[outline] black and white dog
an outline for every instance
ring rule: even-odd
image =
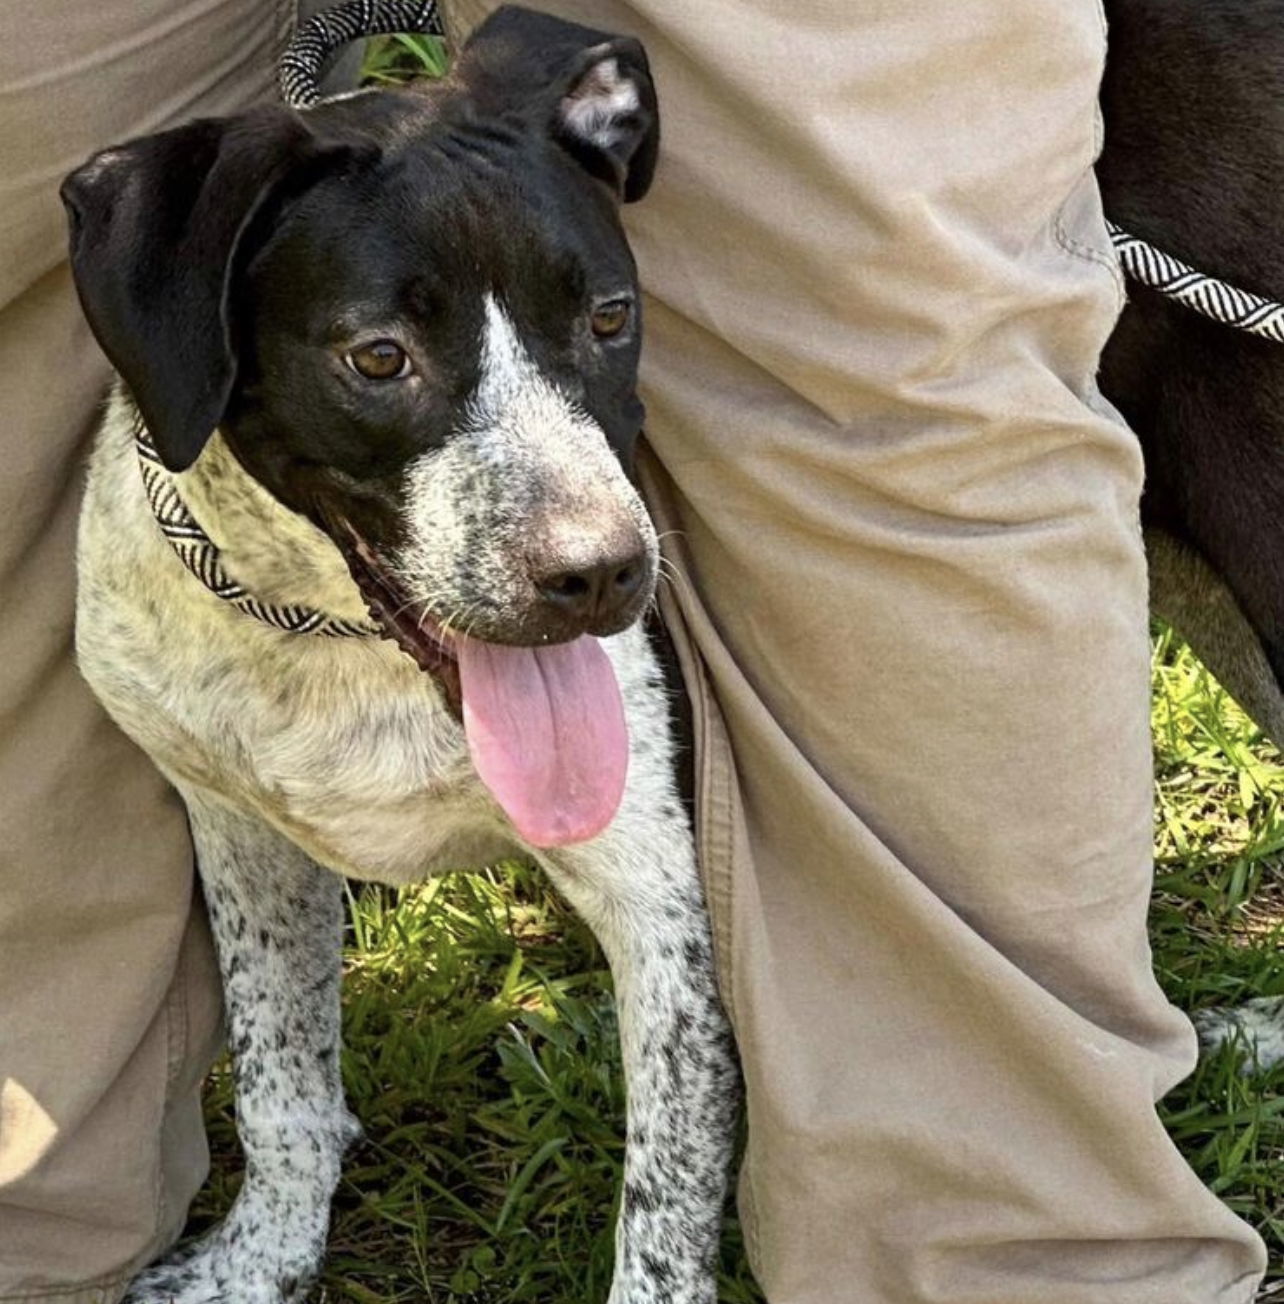
[[[710,939],[686,815],[678,795],[664,681],[637,619],[653,597],[657,538],[624,468],[644,414],[635,393],[640,323],[634,268],[616,206],[646,193],[656,157],[659,120],[645,56],[639,44],[511,8],[479,28],[445,83],[411,91],[358,93],[302,114],[274,107],[189,125],[100,153],[65,182],[76,284],[93,330],[123,379],[93,454],[81,533],[77,648],[84,673],[118,723],[149,752],[186,800],[222,970],[247,1176],[229,1217],[199,1245],[143,1272],[129,1291],[134,1304],[269,1304],[302,1298],[320,1263],[342,1153],[357,1127],[343,1105],[339,1072],[340,875],[395,884],[517,853],[534,856],[598,935],[614,972],[628,1091],[628,1135],[611,1304],[709,1304],[739,1079],[713,979]],[[255,606],[359,631],[372,615],[389,638],[288,633],[252,615]],[[219,549],[217,583],[178,553],[199,546],[157,526],[180,510]]]

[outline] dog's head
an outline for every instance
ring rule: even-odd
[[[415,652],[441,623],[497,644],[535,645],[618,631],[634,620],[651,595],[656,565],[655,537],[623,470],[644,416],[635,389],[641,327],[635,269],[617,218],[617,203],[642,197],[654,170],[659,120],[641,45],[518,9],[496,13],[466,45],[449,80],[429,89],[356,94],[305,113],[268,107],[227,119],[201,121],[102,152],[65,181],[76,285],[94,332],[133,396],[167,467],[186,469],[218,426],[243,466],[284,504],[310,518],[342,548],[359,582]]]
[[[616,208],[645,194],[654,168],[659,126],[647,61],[639,44],[517,9],[502,9],[476,32],[447,81],[425,90],[357,94],[300,114],[282,108],[199,122],[102,152],[65,182],[75,280],[91,327],[130,391],[168,468],[188,468],[217,427],[245,470],[287,507],[307,517],[339,547],[374,613],[420,665],[437,675],[463,721],[478,771],[525,838],[541,846],[579,840],[604,828],[621,798],[628,753],[619,691],[595,636],[618,632],[636,620],[652,594],[658,561],[655,534],[624,470],[644,415],[635,391],[640,335],[638,285]]]

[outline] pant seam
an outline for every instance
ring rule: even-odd
[[[765,1281],[761,1251],[761,1229],[753,1165],[747,1154],[742,1164],[740,1197],[738,1201],[738,1211],[741,1218],[742,1234],[746,1257],[752,1274],[760,1284]]]
[[[711,713],[715,709],[702,660],[693,646],[693,667],[700,704],[700,727],[698,745],[703,753],[700,766],[709,810],[702,818],[699,813],[702,803],[697,800],[697,818],[701,827],[697,846],[704,869],[705,890],[710,902],[710,930],[715,952],[715,962],[722,979],[722,998],[729,1015],[733,1015],[736,1006],[728,913],[731,907],[730,840],[730,803],[726,788],[727,778],[715,763],[713,740],[715,729]],[[711,908],[714,896],[718,899],[719,910]]]
[[[167,1225],[169,1211],[165,1176],[164,1120],[168,1119],[174,1106],[175,1089],[189,1050],[189,935],[191,929],[189,904],[189,920],[180,943],[180,950],[171,989],[164,1006],[166,1029],[167,1063],[161,1115],[162,1123],[161,1143],[157,1152],[154,1195],[154,1234],[159,1232]]]
[[[1072,235],[1066,225],[1066,211],[1085,183],[1095,184],[1094,166],[1104,143],[1104,123],[1099,96],[1093,100],[1091,132],[1089,136],[1088,155],[1081,172],[1065,199],[1056,211],[1052,224],[1054,237],[1058,245],[1071,256],[1103,267],[1110,272],[1115,289],[1116,312],[1121,311],[1126,299],[1126,288],[1122,271],[1112,249],[1104,249],[1085,242]],[[1108,23],[1103,0],[1095,0],[1100,33],[1099,66],[1103,70],[1108,51]]]
[[[1094,246],[1071,235],[1065,224],[1065,208],[1072,201],[1069,197],[1056,213],[1053,224],[1054,236],[1059,246],[1072,256],[1104,268],[1110,273],[1115,289],[1118,308],[1122,308],[1126,295],[1124,279],[1117,258],[1111,253]],[[1071,199],[1080,186],[1094,174],[1091,163],[1081,174],[1078,182],[1072,191]]]
[[[714,760],[716,736],[720,733],[718,711],[709,684],[706,668],[678,599],[662,590],[659,597],[662,618],[669,632],[692,709],[692,730],[695,753],[695,781],[693,831],[698,873],[706,902],[720,998],[734,1026],[735,1005],[730,918],[734,889],[729,865],[732,857],[730,773],[719,774]],[[723,770],[730,770],[729,746],[727,742],[728,764]],[[721,839],[714,832],[721,825]]]

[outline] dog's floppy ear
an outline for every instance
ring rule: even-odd
[[[659,147],[659,117],[654,87],[645,50],[637,39],[611,35],[533,11],[507,5],[497,11],[471,35],[460,56],[460,75],[484,107],[513,108],[536,114],[536,123],[551,134],[589,173],[608,183],[626,203],[642,198],[651,185]]]
[[[64,180],[61,195],[69,216],[72,272],[85,314],[98,341],[132,393],[164,463],[173,471],[191,466],[224,414],[238,368],[228,296],[247,232],[275,199],[297,188],[329,148],[317,141],[299,115],[284,109],[262,109],[235,118],[203,120],[101,152]]]

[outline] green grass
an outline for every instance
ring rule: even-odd
[[[447,69],[448,58],[443,41],[439,37],[395,34],[367,41],[360,71],[360,82],[364,85],[382,85],[403,83],[417,78],[435,79],[441,77]]]
[[[452,876],[403,893],[366,888],[352,897],[345,989],[345,1087],[368,1135],[350,1156],[338,1195],[321,1300],[365,1304],[419,1301],[447,1304],[577,1304],[605,1297],[611,1262],[610,1227],[623,1124],[623,1101],[608,976],[593,940],[531,868],[513,865],[474,875]],[[1157,882],[1152,927],[1157,971],[1171,998],[1186,1010],[1284,989],[1276,931],[1284,915],[1284,763],[1173,635],[1156,639],[1154,662]],[[1203,1180],[1265,1236],[1277,1264],[1284,1249],[1284,1071],[1253,1079],[1238,1074],[1230,1051],[1203,1064],[1163,1105],[1172,1134]],[[196,1225],[207,1223],[230,1204],[239,1170],[226,1068],[212,1077],[207,1098],[215,1174],[198,1205]],[[722,1299],[739,1304],[757,1300],[732,1216],[726,1237]]]
[[[1156,889],[1150,925],[1157,973],[1171,999],[1186,1011],[1284,991],[1284,968],[1280,963],[1281,929],[1284,925],[1284,761],[1174,635],[1163,631],[1156,639],[1153,663],[1153,722],[1156,764]],[[1237,1073],[1234,1053],[1228,1050],[1206,1061],[1163,1102],[1163,1114],[1172,1135],[1203,1180],[1266,1238],[1275,1276],[1283,1278],[1284,1242],[1284,1070],[1249,1078]]]

